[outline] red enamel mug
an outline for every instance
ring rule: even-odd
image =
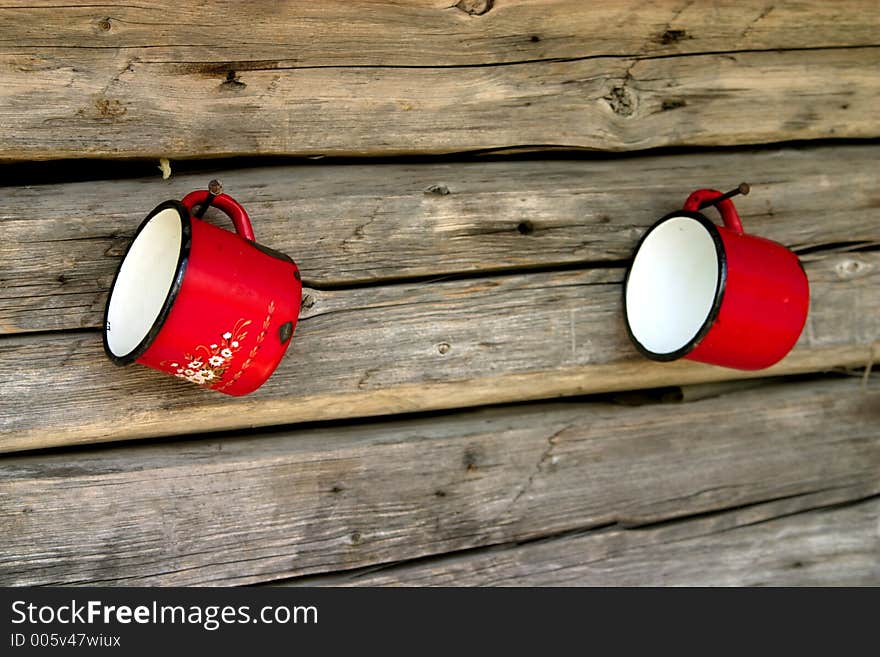
[[[806,321],[809,303],[809,287],[806,274],[797,256],[787,248],[775,242],[745,233],[731,196],[749,191],[744,183],[737,189],[725,194],[709,189],[698,189],[687,198],[683,209],[666,215],[651,227],[638,244],[626,278],[624,290],[624,311],[627,330],[633,343],[642,354],[656,361],[669,361],[682,358],[743,370],[755,370],[769,367],[783,358],[798,340]],[[724,226],[717,226],[698,210],[714,204],[721,214]]]
[[[180,201],[170,200],[160,204],[143,220],[124,256],[112,284],[105,311],[103,339],[106,354],[117,366],[136,362],[229,395],[245,395],[257,389],[268,379],[280,362],[292,338],[301,305],[302,287],[299,269],[290,257],[256,243],[248,214],[240,204],[222,192],[219,183],[213,180],[208,190],[194,191]],[[218,208],[233,221],[235,233],[212,225],[200,219],[210,204]]]

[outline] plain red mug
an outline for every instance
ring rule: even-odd
[[[681,210],[670,213],[654,224],[640,240],[627,273],[624,289],[624,309],[626,328],[633,343],[642,354],[656,361],[669,361],[682,358],[743,370],[755,370],[769,367],[787,355],[799,338],[806,321],[809,304],[809,287],[806,274],[797,256],[784,246],[764,238],[746,234],[731,198],[738,190],[726,194],[710,189],[700,189],[690,195]],[[717,226],[698,210],[714,204],[720,212],[724,226]],[[747,194],[748,187],[744,184],[739,189]]]
[[[170,200],[160,204],[142,221],[115,275],[105,309],[103,340],[106,354],[117,366],[136,362],[229,395],[246,395],[261,386],[278,366],[292,338],[301,305],[302,287],[299,269],[289,256],[255,243],[249,216],[241,205],[221,191],[220,184],[213,180],[209,190],[193,191],[180,201]],[[209,205],[219,208],[234,222],[234,233],[212,225],[200,219]]]

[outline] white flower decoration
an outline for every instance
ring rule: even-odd
[[[169,372],[192,383],[202,385],[220,386],[227,372],[236,369],[236,356],[242,348],[241,338],[247,335],[243,329],[253,322],[242,317],[231,330],[225,331],[222,335],[222,341],[211,343],[210,347],[200,344],[184,356],[185,360],[181,362],[163,361],[162,365],[167,367]],[[231,375],[230,380],[222,389],[234,382],[251,363],[251,358],[240,364],[240,368],[235,375]],[[270,303],[269,314],[264,323],[264,330],[258,339],[258,346],[265,334],[274,305]]]

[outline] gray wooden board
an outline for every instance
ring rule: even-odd
[[[372,571],[295,579],[288,585],[407,586],[880,586],[880,500],[876,495],[858,503],[797,513],[790,511],[788,502],[761,505],[767,517],[755,520],[753,509],[675,523],[672,527],[633,530],[616,528],[515,546],[480,551],[476,554],[452,555],[410,565],[393,566]]]
[[[772,516],[878,493],[880,464],[880,388],[876,380],[845,379],[774,383],[694,402],[633,407],[597,401],[506,407],[409,420],[144,445],[4,457],[0,464],[0,583],[17,585],[63,583],[148,584],[239,584],[374,565],[618,523],[630,527],[784,498],[789,502],[771,512]]]
[[[63,4],[30,0],[4,0],[1,4],[5,29],[0,35],[0,45],[4,50],[53,49],[60,57],[73,55],[77,49],[128,51],[149,61],[178,61],[204,65],[234,63],[281,67],[410,66],[428,67],[512,63],[531,60],[700,53],[704,52],[855,46],[875,44],[880,23],[873,0],[839,0],[833,4],[816,0],[780,0],[770,6],[761,0],[717,0],[708,8],[700,3],[660,0],[647,5],[637,0],[598,0],[587,4],[579,0],[466,0],[456,3],[440,0],[289,0],[283,3],[258,0],[243,4],[234,0],[214,0],[209,15],[200,3],[184,0],[157,0],[148,4],[97,4],[90,0],[69,0]],[[204,26],[206,31],[194,32],[194,26]]]
[[[0,188],[0,334],[100,326],[107,291],[122,254],[140,220],[159,202],[205,186],[214,174],[250,211],[259,241],[294,256],[308,285],[317,288],[454,274],[621,261],[629,257],[640,234],[657,219],[681,205],[689,192],[700,187],[731,188],[744,179],[753,184],[753,193],[737,201],[747,230],[801,250],[842,243],[880,244],[880,146],[871,145],[772,149],[754,152],[719,152],[587,161],[544,161],[352,166],[281,166],[173,176],[167,183],[156,178]],[[217,215],[216,221],[227,227],[229,220]]]
[[[783,373],[825,370],[838,365],[868,365],[878,354],[880,253],[828,253],[806,265],[811,284],[811,311],[799,343],[785,360],[765,372],[743,372],[686,361],[656,363],[639,356],[626,336],[621,309],[621,268],[511,275],[432,283],[413,283],[308,293],[308,298],[289,353],[271,379],[253,395],[233,399],[137,365],[119,369],[103,356],[99,331],[12,335],[0,340],[0,451],[349,417],[388,414],[665,385],[714,381]]]
[[[609,150],[628,150],[671,145],[723,145],[819,138],[878,136],[877,13],[872,2],[725,2],[708,11],[698,4],[667,1],[644,7],[642,2],[504,2],[474,15],[457,7],[485,1],[353,3],[340,0],[330,3],[225,3],[207,10],[196,2],[162,2],[139,6],[3,2],[0,53],[0,159],[15,160],[91,157],[198,157],[246,154],[370,154],[433,153],[516,147],[562,146]]]

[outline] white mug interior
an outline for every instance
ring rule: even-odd
[[[177,270],[183,236],[183,228],[178,210],[172,206],[158,212],[147,221],[135,238],[122,263],[110,294],[107,309],[107,320],[104,328],[107,347],[114,356],[123,358],[131,354],[147,336],[158,319],[171,290]]]
[[[690,350],[691,344],[705,326],[715,306],[721,272],[719,248],[709,227],[691,216],[672,216],[659,223],[645,236],[636,253],[628,276],[625,297],[626,316],[631,335],[644,350],[659,357],[676,357]]]

